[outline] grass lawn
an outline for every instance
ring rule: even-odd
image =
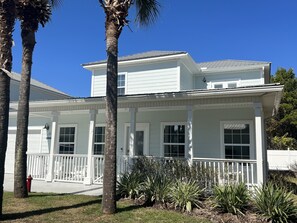
[[[13,197],[13,193],[5,192],[4,197],[3,211],[4,217],[3,222],[64,222],[98,222],[102,223],[119,222],[130,222],[148,223],[156,222],[160,223],[171,222],[185,222],[183,223],[191,222],[210,223],[209,220],[171,211],[159,210],[152,208],[146,208],[135,206],[132,202],[127,200],[118,202],[118,212],[114,215],[103,215],[101,211],[101,199],[97,197],[78,195],[64,195],[41,193],[31,193],[28,199],[16,199]]]

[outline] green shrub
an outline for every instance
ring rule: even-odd
[[[141,189],[143,196],[144,194],[146,204],[151,205],[155,203],[165,205],[168,200],[168,197],[170,192],[171,180],[161,173],[156,173],[156,174],[148,176],[144,182],[143,181],[142,190]]]
[[[284,188],[280,187],[280,188],[275,187],[273,184],[269,183],[261,188],[255,188],[255,197],[254,201],[259,213],[263,215],[266,218],[274,223],[279,222],[283,223],[284,222],[295,222],[291,220],[296,219],[297,209],[296,205],[294,202],[291,192],[287,192]]]
[[[239,184],[220,186],[215,186],[214,188],[214,192],[215,206],[224,212],[231,213],[236,215],[241,214],[242,216],[245,209],[248,204],[249,198],[249,194],[248,190],[245,185],[245,184],[241,183]]]
[[[118,188],[118,193],[123,197],[128,197],[132,199],[136,198],[140,193],[140,191],[142,183],[142,177],[139,173],[131,172],[132,173],[127,172],[123,174],[122,175],[119,181],[118,180],[118,185],[117,190]]]
[[[268,182],[272,184],[273,184],[274,187],[280,187],[284,188],[287,192],[293,191],[293,193],[297,193],[297,187],[296,183],[290,181],[295,178],[294,173],[291,171],[286,171],[272,170],[274,171],[269,171]]]
[[[200,207],[201,203],[199,199],[202,193],[202,189],[201,189],[196,181],[190,181],[192,180],[187,181],[177,180],[173,185],[171,189],[171,193],[170,197],[176,208],[180,208],[183,211],[187,210],[189,212],[191,211],[193,206]]]

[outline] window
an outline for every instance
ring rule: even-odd
[[[74,154],[75,144],[75,127],[60,127],[59,132],[59,154]]]
[[[224,135],[224,142],[225,158],[230,159],[250,159],[250,146],[251,142],[250,137],[250,124],[242,123],[224,123],[223,127]]]
[[[225,80],[223,81],[211,82],[208,84],[208,88],[216,89],[225,88],[235,88],[239,86],[240,80]]]
[[[223,84],[214,84],[214,88],[223,88]]]
[[[125,77],[126,79],[126,74],[124,73],[119,73],[118,76],[118,88],[117,86],[118,90],[118,95],[125,95],[125,88],[126,82]]]
[[[185,125],[177,124],[173,124],[171,125],[165,125],[164,128],[163,144],[164,154],[165,157],[185,157]]]
[[[105,127],[103,126],[98,126],[100,127],[96,127],[95,130],[94,147],[94,155],[104,155],[105,141]]]

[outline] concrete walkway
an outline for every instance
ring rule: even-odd
[[[57,182],[48,182],[40,180],[35,180],[33,179],[32,183],[31,192],[39,192],[54,193],[58,193],[81,194],[95,196],[102,195],[102,185],[93,185],[87,186],[81,183],[77,183]],[[13,186],[14,178],[13,174],[5,174],[4,189],[4,191],[13,191]]]

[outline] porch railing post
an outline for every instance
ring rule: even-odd
[[[187,135],[187,148],[186,157],[188,161],[189,165],[192,165],[193,161],[193,106],[188,106],[187,109],[187,129],[186,127]]]
[[[260,103],[255,103],[254,105],[255,119],[255,133],[256,149],[257,169],[257,184],[259,185],[265,183],[264,163],[264,130],[262,104]]]
[[[96,120],[96,116],[97,110],[90,110],[90,116],[89,131],[88,148],[87,168],[87,175],[85,179],[84,180],[84,184],[87,185],[91,185],[92,183],[92,175],[94,167],[93,166],[92,158],[93,152],[94,139]]]
[[[56,145],[56,139],[58,127],[57,122],[58,124],[58,117],[59,113],[57,112],[53,112],[52,114],[52,118],[51,135],[51,141],[50,148],[49,161],[48,174],[47,172],[46,180],[47,182],[51,182],[53,180],[54,170],[54,157]]]
[[[136,118],[137,108],[130,108],[130,124],[129,141],[129,156],[132,157],[135,155],[135,146],[136,130]]]

